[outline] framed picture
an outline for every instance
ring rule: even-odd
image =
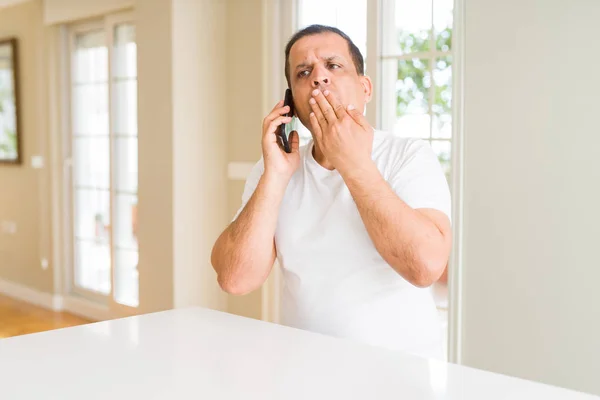
[[[17,41],[16,38],[0,39],[0,164],[21,164],[22,154],[20,137],[19,96],[18,61],[18,50]]]

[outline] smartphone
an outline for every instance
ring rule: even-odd
[[[286,153],[291,153],[291,147],[288,139],[288,135],[286,132],[286,124],[281,124],[278,129],[278,135],[280,138],[282,147]],[[285,93],[284,100],[284,106],[290,106],[290,111],[284,115],[292,118],[294,115],[294,109],[292,93],[290,89],[288,88]]]

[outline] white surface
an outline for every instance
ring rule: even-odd
[[[174,399],[383,399],[387,398],[420,399],[566,399],[581,400],[594,398],[587,395],[435,361],[431,361],[302,331],[205,309],[191,308],[146,315],[0,340],[0,370],[2,398],[27,400],[32,399]]]
[[[600,143],[598,112],[600,85],[600,52],[598,48],[600,0],[505,0],[467,0],[466,11],[465,130],[463,324],[463,362],[468,365],[594,393],[600,395],[600,271],[598,257],[600,230],[600,169],[598,162]]]

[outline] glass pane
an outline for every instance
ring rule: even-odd
[[[366,59],[367,25],[367,0],[300,0],[299,5],[298,20],[300,29],[313,24],[319,24],[337,27],[349,36],[359,49]]]
[[[432,134],[433,138],[443,138],[450,139],[452,136],[452,75],[451,56],[438,58],[435,65],[433,74],[435,89],[435,100],[432,106],[433,119]]]
[[[446,176],[446,178],[449,184],[451,183],[451,142],[447,140],[433,140],[432,143],[432,148],[439,160]]]
[[[73,65],[73,83],[107,82],[108,78],[108,52],[105,44],[106,40],[104,31],[92,31],[77,35],[75,39],[75,47]]]
[[[109,243],[110,223],[110,212],[109,191],[105,190],[98,190],[76,189],[74,193],[74,231],[77,238],[96,241],[105,243]]]
[[[137,82],[134,78],[127,80],[121,80],[113,82],[113,99],[114,103],[113,110],[113,124],[115,134],[122,135],[137,135]]]
[[[396,82],[392,100],[390,106],[394,106],[393,115],[393,122],[390,122],[390,129],[397,135],[409,137],[430,138],[429,89],[431,86],[431,76],[429,70],[429,60],[425,59],[413,59],[411,60],[387,60],[383,62],[388,65],[385,69],[396,72],[394,77]]]
[[[451,47],[453,20],[453,0],[434,0],[434,16],[433,14],[434,31],[436,42],[436,49],[442,51],[450,51]]]
[[[110,281],[110,270],[111,262],[109,245],[105,243],[83,240],[75,240],[75,266],[74,270],[75,274],[75,284],[81,288],[101,293],[106,295],[110,293],[111,284]]]
[[[73,133],[76,135],[108,135],[109,131],[108,126],[109,117],[108,112],[108,83],[88,83],[86,84],[78,84],[73,87],[72,111],[73,121]]]
[[[116,26],[114,32],[114,42],[113,78],[133,78],[137,77],[137,52],[135,38],[135,27],[131,24],[123,24]]]
[[[117,249],[115,253],[116,262],[115,281],[115,299],[118,303],[133,307],[137,307],[139,302],[139,276],[137,268],[139,259],[138,252],[136,251]]]
[[[397,0],[393,3],[394,11],[394,21],[386,21],[385,26],[389,26],[383,34],[383,49],[384,55],[400,55],[428,51],[430,47],[432,20],[432,0]]]
[[[117,190],[130,193],[137,193],[138,183],[138,139],[135,137],[118,137],[115,141],[115,149],[116,153],[115,160],[115,185]]]
[[[104,137],[78,137],[74,139],[73,144],[74,174],[74,182],[77,187],[82,186],[90,188],[109,189],[110,181],[110,174],[109,165],[110,161],[109,144],[109,136]]]
[[[126,249],[135,250],[138,248],[137,238],[138,226],[137,209],[138,211],[138,200],[136,195],[117,194],[115,204],[115,221],[114,242],[117,247]]]

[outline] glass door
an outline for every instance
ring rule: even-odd
[[[72,293],[107,306],[118,314],[131,314],[139,304],[139,292],[137,226],[138,182],[137,99],[137,50],[135,40],[135,26],[129,13],[109,16],[95,23],[77,25],[72,28],[70,37],[71,77],[71,172],[70,177],[72,245],[72,253],[70,288]]]

